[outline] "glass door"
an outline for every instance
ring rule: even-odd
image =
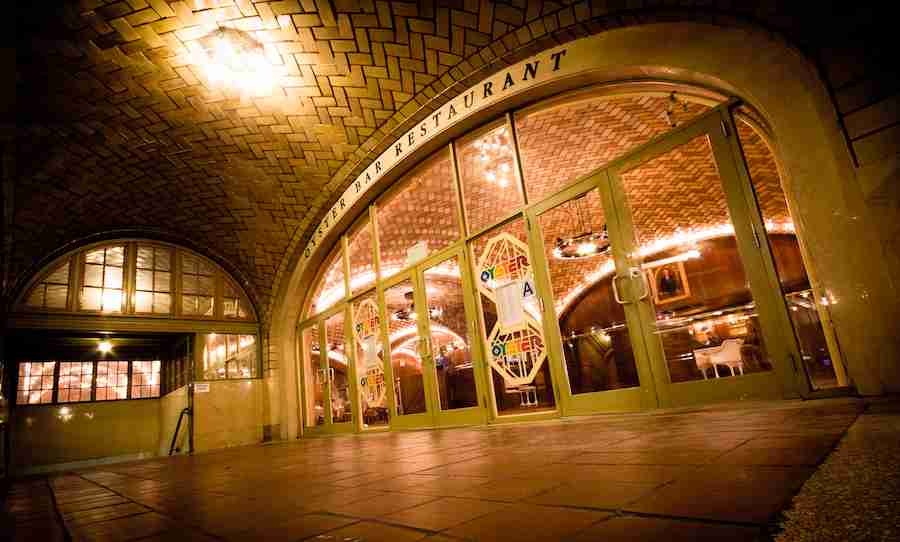
[[[560,368],[560,395],[563,415],[574,415],[616,411],[631,411],[657,407],[652,375],[638,332],[636,345],[631,329],[640,329],[636,313],[617,301],[620,297],[615,280],[616,271],[604,208],[612,208],[611,201],[603,202],[600,184],[607,184],[607,173],[602,171],[528,210],[529,221],[536,230],[533,237],[539,244],[533,251],[537,263],[535,277],[541,292],[551,292],[543,304],[548,340],[558,346],[549,350],[551,365]]]
[[[391,428],[405,428],[428,427],[433,425],[433,401],[425,364],[425,349],[422,338],[427,335],[421,331],[422,325],[418,318],[417,303],[419,285],[414,271],[406,271],[390,279],[384,287],[383,341],[387,348],[390,373],[394,415],[391,420]]]
[[[483,384],[483,370],[475,323],[475,304],[470,277],[463,250],[459,248],[449,254],[430,259],[418,266],[416,271],[419,297],[416,301],[418,319],[421,323],[420,330],[424,339],[424,371],[431,388],[431,401],[435,426],[464,425],[484,423],[486,418]]]
[[[474,301],[469,293],[471,286],[461,248],[430,258],[387,284],[384,289],[385,318],[393,385],[396,416],[391,425],[402,428],[476,424],[485,422],[481,369],[474,333]]]
[[[305,430],[311,434],[354,431],[354,391],[352,358],[346,350],[346,338],[348,334],[346,312],[346,305],[341,305],[330,310],[300,330],[301,342],[301,361],[303,381],[304,423]]]
[[[354,361],[359,410],[357,414],[363,430],[388,427],[389,421],[388,383],[386,377],[380,314],[375,289],[356,298],[351,302],[353,318]]]
[[[607,189],[616,216],[609,228],[616,269],[611,285],[618,288],[618,302],[637,316],[637,326],[629,329],[640,334],[648,353],[659,405],[665,407],[717,400],[784,397],[796,393],[791,361],[793,353],[779,315],[779,290],[770,282],[757,230],[728,138],[735,137],[722,108],[617,162],[610,168]]]

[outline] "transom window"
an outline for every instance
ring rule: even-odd
[[[166,243],[139,241],[115,241],[81,250],[59,259],[40,275],[18,302],[18,307],[30,311],[69,311],[111,314],[134,314],[151,316],[255,321],[254,311],[244,291],[229,274],[211,261],[190,251]],[[69,300],[71,290],[80,294],[73,300]]]

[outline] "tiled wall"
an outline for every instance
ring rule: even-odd
[[[47,405],[19,405],[15,407],[12,431],[13,449],[12,470],[21,472],[26,469],[50,465],[113,458],[121,459],[154,456],[157,452],[160,436],[160,399],[142,399],[137,400]]]

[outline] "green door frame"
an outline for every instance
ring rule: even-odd
[[[475,303],[470,269],[462,241],[430,256],[408,269],[391,277],[381,287],[381,304],[386,364],[391,370],[391,386],[392,391],[394,384],[390,356],[389,327],[387,323],[389,317],[383,295],[385,290],[408,280],[412,286],[414,294],[414,302],[417,307],[427,307],[425,271],[450,259],[457,258],[461,279],[466,314],[469,325],[468,330],[478,402],[477,406],[445,411],[441,409],[437,385],[436,370],[431,349],[431,335],[428,317],[417,319],[417,351],[422,362],[422,375],[426,398],[426,412],[397,416],[397,410],[391,393],[391,429],[410,429],[484,424],[487,420],[483,382],[484,358],[480,340],[475,332]]]
[[[617,220],[609,226],[618,276],[628,285],[626,303],[634,305],[640,322],[639,328],[652,364],[660,407],[673,407],[703,402],[751,398],[776,398],[797,396],[797,380],[792,369],[796,342],[786,338],[785,322],[778,307],[784,307],[777,280],[766,264],[771,262],[768,246],[758,242],[758,228],[763,227],[756,206],[749,206],[745,184],[750,177],[742,178],[731,140],[736,139],[728,103],[712,110],[690,123],[614,162],[609,168],[607,191],[613,202]],[[719,173],[736,239],[737,246],[755,304],[767,350],[775,361],[774,371],[705,381],[671,383],[661,340],[655,331],[655,314],[643,274],[629,275],[627,270],[641,267],[632,255],[636,249],[634,227],[625,197],[621,174],[635,168],[696,138],[704,136],[708,138]],[[643,293],[635,297],[636,291]]]
[[[562,338],[553,298],[549,266],[542,242],[543,234],[539,217],[564,203],[593,191],[598,191],[609,223],[613,218],[608,209],[614,209],[607,190],[601,190],[608,182],[607,169],[602,169],[563,191],[530,208],[526,213],[529,226],[535,230],[530,248],[535,262],[535,278],[537,288],[542,300],[544,327],[547,340],[548,354],[559,392],[561,414],[566,416],[594,414],[600,412],[623,412],[654,408],[658,406],[655,384],[646,353],[643,348],[643,341],[637,340],[632,330],[640,329],[636,313],[627,304],[624,309],[640,385],[637,387],[579,394],[572,393],[566,365]]]

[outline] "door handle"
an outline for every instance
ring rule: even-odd
[[[642,288],[642,293],[637,300],[643,300],[649,297],[650,292],[648,282],[647,284],[646,276],[643,272],[640,267],[633,267],[629,269],[629,276],[632,278],[636,278],[640,279],[641,284]]]
[[[618,304],[623,305],[630,302],[623,301],[619,294],[617,286],[617,280],[621,278],[617,275],[613,275],[612,281],[611,281],[614,298]]]
[[[334,368],[328,368],[328,377],[330,382],[333,383],[335,379],[334,377],[335,371],[334,373]]]

